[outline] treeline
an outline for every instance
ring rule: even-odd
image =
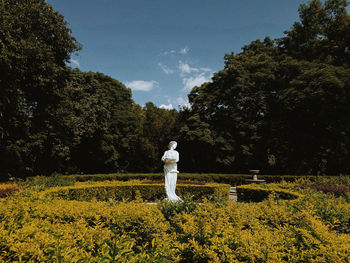
[[[55,11],[43,0],[3,0],[0,7],[0,175],[5,180],[10,176],[23,177],[40,174],[67,173],[150,172],[161,171],[160,158],[170,140],[177,140],[181,159],[180,170],[190,172],[245,172],[249,169],[261,169],[264,173],[313,174],[330,174],[349,173],[350,163],[350,17],[346,9],[348,2],[343,0],[313,1],[299,7],[300,22],[296,22],[283,38],[257,40],[242,48],[242,53],[226,55],[224,69],[214,74],[212,81],[194,89],[188,94],[191,108],[183,108],[179,111],[160,109],[150,102],[143,108],[133,101],[131,91],[118,81],[101,73],[85,72],[67,67],[71,55],[80,50],[81,46],[72,35],[62,15]]]
[[[171,111],[159,109],[150,102],[143,108],[133,102],[131,91],[118,81],[100,73],[82,72],[67,66],[71,55],[80,50],[81,46],[72,35],[62,15],[55,11],[43,0],[5,0],[0,3],[0,151],[0,168],[1,178],[5,180],[10,176],[23,177],[34,175],[48,175],[55,172],[62,173],[83,173],[134,171],[157,171],[161,170],[160,156],[166,145],[178,114],[175,110]]]
[[[263,41],[257,40],[243,47],[241,53],[225,55],[225,68],[213,75],[212,81],[192,90],[189,95],[191,109],[180,113],[184,121],[180,131],[180,144],[186,147],[182,155],[188,168],[222,172],[245,171],[249,168],[259,168],[266,173],[301,174],[330,174],[349,173],[350,163],[350,17],[347,11],[348,2],[344,0],[328,0],[323,3],[318,0],[311,0],[307,5],[303,4],[299,7],[300,22],[296,22],[285,34],[283,38],[272,40],[266,37]]]

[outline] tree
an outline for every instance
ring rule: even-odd
[[[161,163],[160,159],[169,142],[174,139],[174,129],[177,119],[178,114],[176,110],[167,110],[156,107],[152,102],[148,102],[143,109],[143,117],[141,127],[142,127],[142,131],[140,135],[140,143],[138,148],[138,153],[136,158],[137,162],[133,164],[135,171],[144,171],[153,172],[161,170]]]
[[[316,173],[336,174],[349,172],[350,156],[349,151],[350,147],[349,138],[350,125],[348,121],[350,117],[350,110],[348,106],[350,102],[350,70],[342,67],[337,67],[326,64],[302,61],[297,63],[291,59],[283,63],[285,68],[293,66],[298,73],[287,83],[287,87],[278,91],[275,102],[276,110],[271,112],[270,138],[268,142],[271,151],[277,158],[281,170],[294,173]]]
[[[206,83],[199,87],[195,87],[188,96],[191,104],[190,117],[185,122],[182,138],[187,143],[191,143],[195,149],[200,148],[202,153],[206,147],[210,153],[206,157],[206,164],[214,171],[229,172],[233,170],[238,171],[245,171],[248,166],[258,165],[261,153],[259,149],[267,110],[266,100],[271,91],[262,89],[274,82],[274,75],[277,65],[273,58],[276,49],[270,39],[266,38],[263,42],[258,40],[243,48],[243,53],[235,55],[233,54],[225,56],[225,68],[214,75],[212,82]],[[208,139],[206,145],[199,146],[204,138]],[[208,129],[208,136],[199,133]],[[197,140],[192,136],[197,133]]]
[[[183,119],[183,124],[179,131],[177,140],[180,142],[178,148],[181,153],[181,165],[182,169],[188,172],[204,172],[213,171],[213,161],[212,163],[213,156],[216,152],[214,146],[214,140],[212,135],[213,131],[211,129],[209,124],[205,122],[201,121],[199,114],[193,114],[186,109],[183,109],[180,113],[180,118]]]
[[[193,89],[189,95],[191,109],[186,113],[181,138],[188,143],[192,143],[193,149],[209,148],[211,153],[206,156],[206,165],[210,164],[211,170],[237,172],[259,167],[266,173],[294,173],[331,174],[348,173],[350,169],[350,145],[349,141],[350,95],[348,48],[349,42],[344,42],[342,36],[346,39],[348,35],[349,16],[345,10],[346,2],[329,0],[322,5],[320,1],[310,1],[309,5],[301,5],[300,10],[301,22],[295,24],[285,37],[274,41],[268,38],[263,41],[257,40],[242,48],[242,53],[225,55],[225,68],[214,75],[211,81]],[[205,131],[210,137],[204,148],[200,139],[209,137],[198,131]],[[201,156],[196,156],[197,161],[203,160]]]
[[[57,94],[64,84],[64,72],[66,68],[65,64],[69,59],[71,54],[81,48],[73,36],[64,19],[63,16],[53,10],[51,6],[43,0],[21,0],[17,1],[3,0],[0,5],[0,129],[2,138],[0,142],[0,158],[3,162],[2,175],[15,175],[38,172],[33,170],[32,160],[38,158],[51,155],[52,149],[50,145],[54,139],[54,131],[52,122],[55,106],[58,102]],[[37,155],[33,156],[32,147],[41,153],[41,157]],[[45,169],[39,172],[49,172]]]
[[[78,171],[91,173],[96,172],[114,172],[124,170],[129,168],[131,158],[135,149],[140,128],[140,117],[137,111],[137,107],[131,98],[131,91],[118,81],[101,73],[83,72],[76,69],[71,71],[66,87],[62,95],[62,102],[57,110],[56,118],[59,120],[60,125],[57,130],[57,138],[61,139],[59,148],[63,154],[61,171]]]
[[[344,0],[328,0],[323,3],[319,0],[311,0],[308,5],[301,3],[299,10],[300,18],[300,22],[296,22],[290,30],[285,31],[286,36],[278,40],[279,46],[281,51],[289,55],[298,59],[327,63],[339,66],[350,67],[350,16],[347,12],[348,1]]]

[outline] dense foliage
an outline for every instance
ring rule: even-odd
[[[350,214],[349,199],[310,190],[300,190],[299,198],[295,200],[282,200],[271,197],[260,203],[244,203],[230,202],[226,205],[220,202],[205,202],[199,205],[188,199],[183,202],[175,203],[163,201],[154,206],[138,200],[126,203],[113,200],[105,202],[93,200],[89,202],[61,200],[43,195],[44,191],[37,192],[35,187],[22,190],[16,194],[0,200],[0,261],[5,262],[118,262],[348,262],[350,245]],[[284,184],[270,186],[274,189],[294,189],[298,184]]]
[[[56,133],[55,129],[57,124],[55,117],[55,111],[59,102],[59,93],[64,84],[66,68],[65,64],[69,59],[71,53],[79,50],[79,45],[71,35],[62,15],[53,10],[44,0],[15,1],[5,0],[0,3],[0,118],[0,160],[2,169],[1,173],[18,175],[43,172],[48,173],[48,168],[55,156]]]
[[[350,170],[350,46],[350,16],[347,11],[348,2],[344,0],[313,0],[299,6],[300,19],[279,39],[256,40],[243,47],[239,54],[226,54],[224,68],[215,74],[211,81],[193,89],[189,95],[190,106],[179,111],[160,109],[150,102],[142,107],[133,102],[131,91],[118,81],[101,73],[83,72],[66,66],[71,56],[82,47],[71,34],[64,17],[43,0],[3,0],[0,5],[0,177],[4,181],[13,176],[21,177],[67,173],[161,172],[160,158],[169,141],[174,139],[179,142],[178,150],[181,154],[181,171],[194,172],[246,173],[250,169],[259,169],[266,174],[348,174]]]
[[[72,54],[81,48],[80,44],[75,40],[62,15],[55,11],[43,0],[17,1],[3,0],[0,5],[0,153],[1,179],[5,180],[12,176],[21,177],[32,175],[47,175],[57,172],[65,173],[82,172],[86,173],[132,171],[160,171],[159,156],[166,146],[177,116],[177,112],[160,109],[149,103],[143,108],[133,102],[131,91],[118,81],[100,73],[82,72],[77,69],[72,69],[66,65]]]
[[[273,195],[279,199],[286,200],[291,200],[296,199],[300,197],[300,195],[294,191],[290,191],[289,189],[282,189],[279,187],[274,187],[269,185],[265,185],[261,186],[252,184],[254,185],[243,185],[239,186],[236,188],[237,194],[237,200],[240,202],[259,202],[263,200],[268,198],[271,195]]]
[[[53,178],[53,182],[57,180],[54,178],[60,178],[60,180],[73,182],[76,181],[82,182],[89,181],[110,181],[115,180],[119,181],[140,180],[164,181],[164,173],[110,173],[108,174],[84,174],[64,175],[52,176],[49,178]],[[177,178],[181,181],[211,182],[229,184],[233,186],[245,184],[247,179],[252,179],[252,176],[247,174],[220,174],[194,173],[179,173]],[[262,175],[258,178],[264,180],[268,183],[286,181],[291,182],[304,178],[313,181],[317,180],[321,178],[328,178],[327,176],[285,175]],[[33,180],[34,182],[39,181],[43,178],[44,182],[48,181],[47,177],[42,177],[37,176],[35,177],[28,177],[26,181],[31,185]]]
[[[81,182],[77,183],[73,186],[59,187],[54,187],[42,193],[47,196],[63,198],[68,200],[89,201],[93,199],[100,201],[107,201],[111,199],[118,201],[127,200],[134,200],[138,198],[149,201],[155,201],[162,200],[166,198],[164,187],[164,183],[158,182],[154,183],[147,181],[138,181],[135,180],[124,182],[115,181],[93,182]],[[230,185],[226,184],[209,183],[203,184],[186,184],[178,183],[176,189],[177,194],[182,198],[187,196],[191,196],[193,200],[198,201],[202,200],[203,198],[212,199],[224,199],[227,201],[229,197]]]
[[[347,1],[339,0],[329,0],[324,2],[313,0],[308,5],[302,4],[299,10],[301,21],[294,24],[284,38],[273,40],[267,38],[255,41],[243,47],[243,51],[238,54],[229,54],[225,56],[225,68],[214,75],[212,81],[192,90],[189,97],[192,108],[181,113],[184,124],[179,139],[186,147],[185,154],[192,153],[189,149],[196,148],[195,157],[186,156],[186,169],[196,169],[199,163],[205,166],[205,171],[244,171],[251,167],[258,167],[269,173],[286,173],[331,174],[348,173],[350,168],[350,69],[349,65],[350,47],[350,17],[346,9]]]

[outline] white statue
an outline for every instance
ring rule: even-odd
[[[165,184],[165,188],[167,196],[168,201],[179,201],[182,199],[176,195],[175,191],[176,187],[177,175],[179,173],[177,169],[177,163],[179,160],[179,153],[174,149],[177,147],[177,143],[175,141],[171,141],[169,144],[169,150],[164,152],[164,154],[162,158],[161,159],[164,163]]]

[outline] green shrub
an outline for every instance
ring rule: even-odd
[[[113,173],[109,174],[84,174],[64,175],[60,175],[60,177],[65,178],[72,178],[76,181],[80,182],[93,181],[111,181],[115,180],[120,181],[141,180],[147,179],[150,180],[159,180],[164,179],[164,174],[160,173]]]
[[[182,212],[188,213],[192,213],[197,207],[197,203],[193,201],[193,197],[189,195],[185,195],[183,198],[183,202],[170,202],[166,200],[161,200],[163,201],[159,202],[157,206],[167,220],[168,220],[175,215]]]
[[[274,194],[277,199],[281,199],[288,200],[295,199],[301,196],[300,194],[287,189],[273,188],[266,187],[260,185],[250,184],[252,185],[247,185],[237,186],[236,190],[237,192],[237,200],[241,202],[260,202],[268,198],[270,194]]]
[[[333,185],[321,184],[319,185],[316,184],[312,185],[302,185],[298,187],[301,189],[311,189],[316,191],[320,191],[324,193],[329,193],[334,195],[338,197],[341,196],[346,196],[346,193],[350,191],[350,187],[345,185]]]
[[[350,186],[350,176],[348,175],[341,175],[339,176],[326,176],[306,177],[300,177],[296,182],[297,184],[304,185],[339,185]]]
[[[78,183],[74,186],[56,188],[45,192],[46,195],[53,197],[57,197],[70,200],[88,201],[94,199],[101,201],[107,201],[111,199],[118,200],[135,200],[138,194],[142,199],[150,201],[161,200],[165,198],[165,193],[164,184],[146,184],[139,181],[117,182],[119,181],[110,182],[99,182],[95,183],[91,182],[82,183]],[[220,198],[224,197],[228,198],[230,185],[209,183],[204,185],[196,185],[186,184],[184,185],[178,184],[176,191],[180,197],[187,195],[192,195],[194,200],[200,200],[204,197],[206,198],[215,196],[215,197]]]
[[[58,175],[54,175],[52,176],[42,176],[28,177],[24,183],[25,186],[34,187],[44,188],[48,187],[65,186],[70,186],[74,185],[76,181],[74,177],[63,177]]]
[[[97,181],[116,180],[120,181],[139,180],[160,180],[164,179],[164,173],[128,173],[126,174],[116,173],[114,174],[91,174],[83,175],[79,174],[73,175],[61,175],[62,178],[71,179],[82,182],[89,181]],[[230,184],[232,186],[241,185],[246,183],[245,180],[253,177],[247,174],[210,174],[188,173],[181,173],[177,176],[179,180],[199,181],[204,182],[210,182]],[[282,181],[293,182],[305,176],[287,175],[259,175],[259,179],[265,179],[267,183],[280,182]],[[313,176],[307,176],[310,180],[314,180],[319,177]]]

